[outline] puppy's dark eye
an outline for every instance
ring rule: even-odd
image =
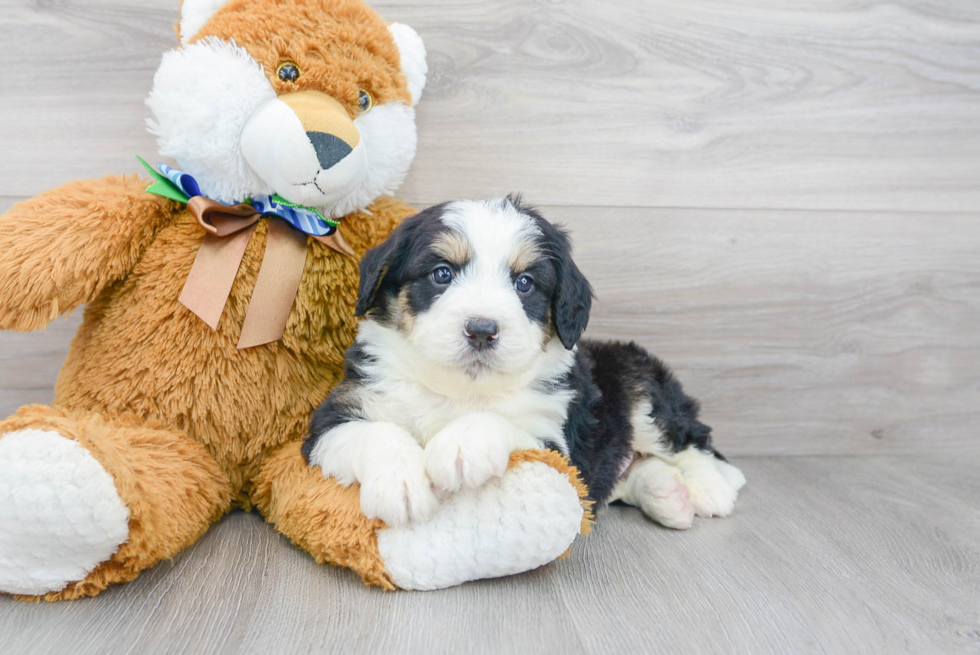
[[[282,62],[277,69],[277,75],[279,79],[285,82],[294,82],[300,77],[300,69],[294,62]]]
[[[453,278],[453,274],[450,268],[442,266],[437,268],[432,272],[431,277],[436,284],[443,285],[449,284]]]
[[[534,280],[529,275],[522,275],[517,278],[514,285],[516,290],[520,293],[528,293],[534,288]]]
[[[362,114],[365,113],[371,109],[373,105],[373,99],[369,93],[363,89],[359,89],[358,107],[357,111]]]

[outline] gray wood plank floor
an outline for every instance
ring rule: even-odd
[[[10,655],[60,653],[467,653],[966,653],[980,650],[980,523],[978,459],[945,457],[749,458],[738,461],[750,478],[734,518],[697,521],[692,530],[677,533],[654,525],[633,508],[616,505],[601,512],[594,534],[578,541],[569,558],[524,575],[466,585],[441,592],[388,593],[365,587],[348,571],[318,566],[253,515],[231,514],[192,549],[95,599],[59,604],[27,604],[0,597],[0,652]]]

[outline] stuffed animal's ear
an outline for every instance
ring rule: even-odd
[[[385,277],[390,270],[394,259],[399,250],[401,239],[401,233],[397,228],[384,243],[366,252],[360,263],[359,297],[355,309],[355,316],[361,317],[374,306],[380,288]]]
[[[591,286],[572,259],[570,246],[565,232],[560,232],[561,237],[558,256],[554,262],[558,278],[552,311],[554,325],[559,338],[566,349],[571,349],[576,344],[589,321],[593,292]]]
[[[412,106],[418,103],[425,85],[428,70],[424,43],[416,31],[407,25],[399,23],[393,23],[388,26],[400,53],[402,73],[407,77]]]
[[[187,45],[188,42],[222,6],[226,4],[231,0],[183,0],[181,6],[181,16],[179,27],[181,45]]]

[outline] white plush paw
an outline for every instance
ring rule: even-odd
[[[702,517],[726,517],[731,515],[738,495],[738,490],[745,482],[745,478],[737,468],[718,459],[714,456],[691,447],[677,454],[674,463],[681,472],[697,516]]]
[[[52,431],[23,430],[0,435],[0,591],[14,594],[38,595],[61,590],[69,583],[83,579],[99,564],[109,559],[127,539],[129,512],[117,492],[112,478],[83,446]]]
[[[500,477],[507,469],[511,452],[510,439],[507,433],[509,426],[500,426],[498,422],[479,421],[478,414],[459,418],[437,434],[425,447],[427,475],[438,488],[455,493],[465,486],[475,488],[481,486],[493,477]]]
[[[584,511],[576,490],[565,475],[545,464],[525,462],[510,469],[500,478],[494,478],[478,489],[466,488],[446,500],[428,523],[411,523],[407,527],[378,530],[378,547],[387,571],[396,585],[403,589],[425,590],[440,589],[472,580],[504,576],[530,570],[551,562],[567,550],[580,530]]]
[[[389,526],[404,526],[410,521],[426,521],[434,514],[439,504],[425,470],[424,452],[419,448],[406,448],[385,452],[380,452],[365,464],[360,480],[360,501],[362,511],[367,518],[379,518]]]

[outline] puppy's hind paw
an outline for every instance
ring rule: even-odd
[[[712,454],[704,452],[693,447],[689,447],[677,455],[675,463],[682,475],[698,517],[726,517],[732,514],[739,490],[745,483],[745,478],[739,469],[717,458]]]
[[[631,469],[627,478],[621,481],[614,492],[614,498],[624,500],[636,506],[650,518],[666,527],[679,530],[690,528],[695,516],[695,509],[679,470],[663,461],[655,458],[648,458],[635,463]]]

